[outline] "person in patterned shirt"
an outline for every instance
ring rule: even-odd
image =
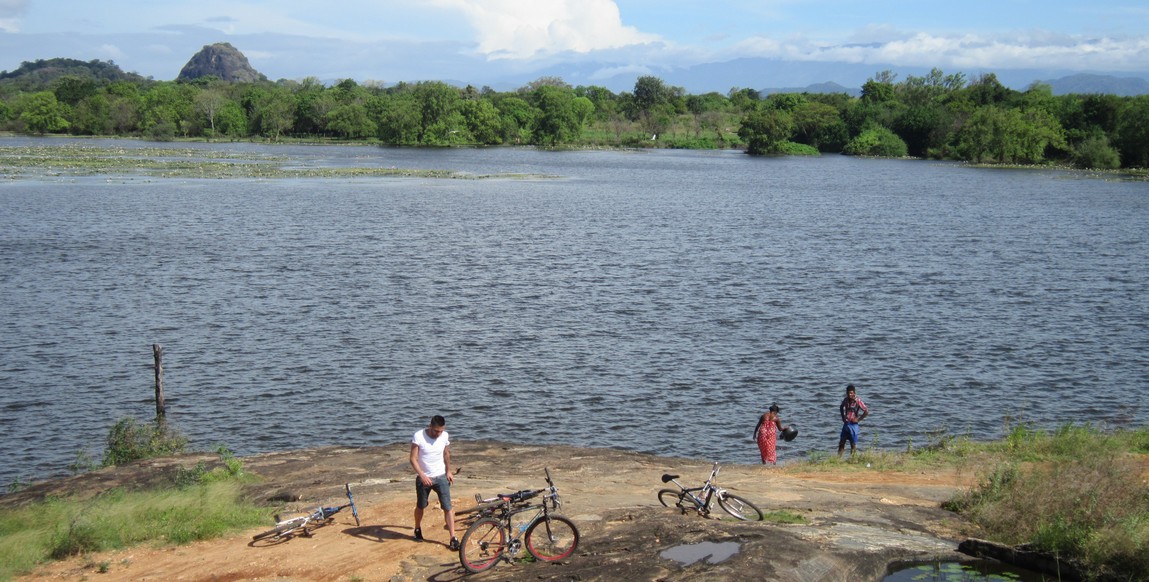
[[[854,384],[849,384],[846,389],[846,395],[840,406],[840,414],[843,422],[838,449],[839,458],[843,453],[846,442],[849,441],[851,456],[855,453],[859,435],[859,424],[868,414],[868,408],[861,399],[857,397]]]

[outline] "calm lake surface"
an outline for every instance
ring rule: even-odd
[[[574,444],[745,463],[759,462],[751,434],[758,415],[775,401],[801,436],[779,447],[782,462],[837,449],[838,403],[851,382],[873,413],[863,425],[863,447],[902,449],[927,444],[939,432],[993,439],[1018,421],[1049,428],[1073,421],[1110,427],[1144,425],[1149,415],[1149,184],[1057,171],[982,169],[923,161],[862,160],[845,156],[754,158],[735,152],[547,152],[530,149],[393,149],[368,147],[178,144],[288,158],[289,167],[388,167],[550,175],[557,178],[472,180],[405,178],[243,180],[163,179],[134,175],[0,179],[0,447],[9,453],[0,468],[1,484],[62,475],[81,449],[99,460],[109,426],[126,414],[149,420],[154,413],[152,343],[163,344],[169,419],[202,450],[225,444],[239,455],[332,444],[358,446],[404,442],[434,414],[444,414],[457,447],[472,439]],[[164,145],[112,140],[82,143],[133,148]],[[7,138],[0,145],[44,144],[42,140]]]

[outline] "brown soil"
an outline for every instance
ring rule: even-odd
[[[923,555],[919,542],[872,543],[877,530],[938,540],[943,549],[956,543],[970,527],[956,516],[939,509],[939,503],[971,483],[974,475],[950,469],[910,474],[857,470],[803,473],[778,467],[724,465],[717,483],[759,504],[765,511],[784,510],[804,516],[806,525],[737,522],[683,515],[659,505],[656,496],[664,472],[676,473],[688,484],[700,485],[711,469],[706,461],[659,457],[605,449],[517,446],[493,442],[463,442],[452,445],[457,472],[452,494],[458,510],[474,505],[474,495],[543,487],[543,467],[549,467],[564,500],[563,513],[578,523],[583,536],[576,556],[561,564],[500,564],[477,580],[543,579],[613,580],[625,576],[636,580],[739,579],[878,579],[889,560]],[[23,580],[243,580],[426,580],[445,581],[466,578],[455,552],[449,551],[442,512],[432,505],[424,521],[425,542],[413,540],[413,475],[408,465],[406,445],[363,448],[329,448],[268,454],[244,459],[245,468],[261,478],[249,491],[254,499],[299,498],[285,505],[285,515],[341,502],[343,482],[350,482],[360,514],[360,527],[347,510],[312,535],[268,546],[250,542],[266,526],[225,538],[176,547],[142,547],[90,555],[44,565]],[[0,497],[0,505],[16,504],[48,494],[89,495],[113,487],[145,486],[168,478],[178,468],[214,458],[193,455],[101,470],[87,475],[38,484],[21,493]],[[660,555],[663,550],[687,543],[734,538],[745,545],[741,555],[727,564],[679,564]],[[867,529],[861,544],[848,543],[849,527]],[[857,551],[876,556],[872,567],[853,557]]]

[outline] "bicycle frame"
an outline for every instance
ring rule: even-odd
[[[548,506],[548,499],[556,511],[559,504],[556,494],[549,494],[542,499],[539,505],[527,505],[507,512],[504,521],[508,531],[513,534],[508,544],[507,552],[504,556],[505,561],[512,561],[522,548],[522,540],[525,533],[532,525],[539,521],[548,519],[551,515]],[[532,510],[536,512],[526,522],[521,522],[517,528],[513,527],[512,517],[527,513]]]
[[[333,521],[334,515],[350,506],[357,527],[361,524],[349,485],[345,482],[345,493],[349,503],[338,506],[328,507],[321,506],[309,514],[281,521],[279,515],[275,516],[277,522],[274,529],[263,532],[253,537],[254,541],[270,538],[276,540],[286,540],[298,535],[309,537],[314,529]]]
[[[493,517],[501,522],[511,536],[507,542],[502,558],[508,562],[513,561],[522,547],[522,538],[525,533],[535,522],[548,517],[551,510],[557,510],[561,504],[556,491],[552,487],[550,492],[542,498],[538,505],[526,501],[548,490],[546,489],[521,491],[510,495],[519,497],[515,499],[506,498],[486,512],[479,514]],[[532,511],[536,512],[529,519],[516,527],[513,523],[515,517]]]
[[[727,489],[719,487],[714,483],[720,469],[719,463],[715,462],[709,477],[701,487],[688,488],[677,481],[678,475],[663,474],[662,479],[663,483],[674,483],[679,489],[663,489],[658,492],[658,498],[661,504],[667,507],[675,507],[684,513],[693,507],[702,517],[710,517],[714,501],[725,512],[736,519],[744,521],[762,520],[765,514],[752,502],[738,495],[730,493]]]
[[[682,499],[689,499],[695,506],[696,511],[703,515],[709,515],[712,502],[716,493],[720,493],[726,490],[716,487],[713,483],[719,473],[720,469],[719,463],[715,462],[710,475],[703,485],[704,486],[689,488],[677,481],[678,475],[663,474],[662,479],[663,483],[673,483],[681,489]]]

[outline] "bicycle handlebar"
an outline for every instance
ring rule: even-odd
[[[544,498],[544,502],[549,498],[557,508],[558,502],[558,494],[548,469],[543,468],[549,488],[520,490],[512,493],[500,493],[491,498],[484,498],[479,494],[474,495],[479,506],[473,510],[463,510],[464,513],[476,510],[482,511],[490,507],[496,507],[500,504],[514,504],[523,503],[540,495],[549,492]]]
[[[517,502],[524,501],[535,497],[546,490],[544,489],[540,489],[538,490],[522,490],[508,494],[500,494],[496,496],[504,501]]]

